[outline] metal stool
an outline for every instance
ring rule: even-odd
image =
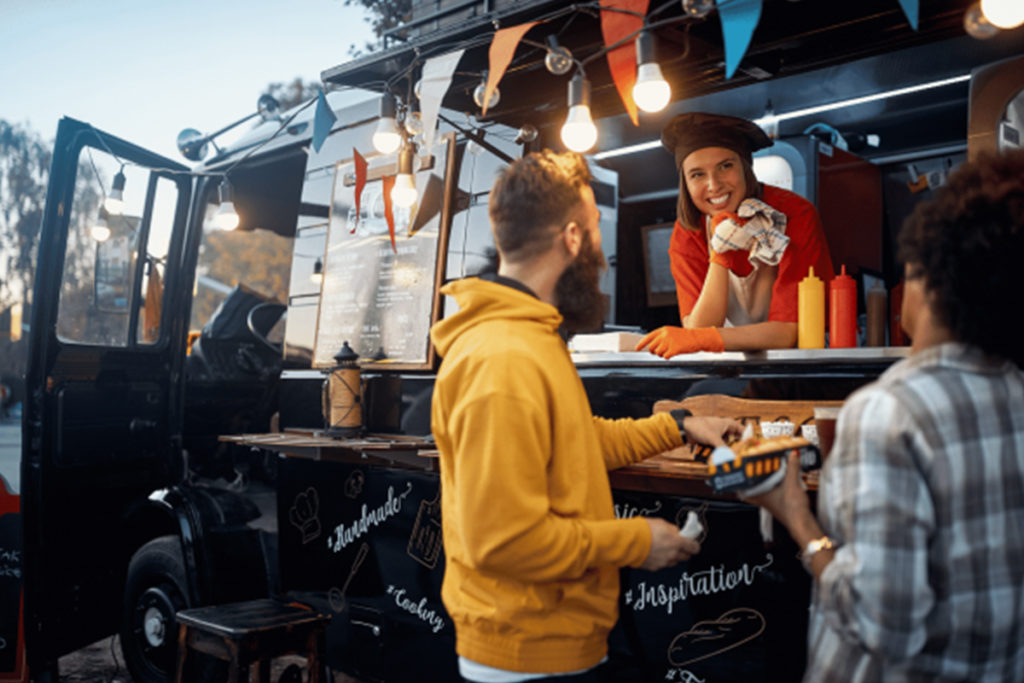
[[[262,683],[269,683],[270,660],[280,655],[291,654],[304,655],[307,659],[310,683],[319,683],[325,626],[331,618],[302,603],[288,603],[272,599],[260,599],[250,601],[183,610],[176,615],[179,626],[178,655],[176,682],[182,683],[187,651],[191,649],[229,662],[229,683],[237,683],[249,678],[250,664],[257,662],[258,680]]]

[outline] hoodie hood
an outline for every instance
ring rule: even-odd
[[[459,311],[434,325],[431,331],[431,338],[439,354],[444,357],[455,341],[465,332],[479,325],[497,321],[531,321],[548,329],[555,335],[563,319],[555,307],[527,293],[502,284],[473,277],[454,281],[441,288],[441,293],[453,297],[459,307]]]

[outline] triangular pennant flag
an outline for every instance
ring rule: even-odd
[[[392,247],[394,252],[397,253],[395,234],[395,223],[392,205],[391,192],[395,183],[395,176],[384,176],[382,179],[382,185],[385,216],[387,223]]]
[[[486,115],[489,102],[497,86],[511,61],[517,46],[524,34],[539,22],[529,22],[498,30],[493,37],[489,50],[489,68],[482,108],[482,115]]]
[[[428,59],[423,66],[421,81],[420,108],[424,131],[424,149],[431,149],[441,102],[445,94],[449,89],[454,71],[465,49],[461,49],[456,51]]]
[[[763,0],[731,0],[718,6],[718,10],[721,18],[726,68],[725,74],[727,79],[732,76],[746,52],[761,14]]]
[[[643,17],[647,11],[649,0],[601,0],[601,28],[605,46],[610,46],[643,28]],[[633,98],[632,90],[636,80],[636,49],[633,41],[628,41],[606,54],[610,71],[621,99],[634,125],[639,125],[637,106]],[[617,11],[611,8],[626,10],[640,15]]]
[[[337,117],[327,103],[324,91],[321,89],[319,92],[314,118],[312,144],[315,151],[319,152],[330,132],[333,125],[337,120]]]
[[[367,179],[367,162],[354,146],[353,148],[353,159],[355,179],[355,212],[356,218],[350,229],[350,233],[354,233],[358,224],[361,219],[361,198]]]
[[[919,0],[899,0],[899,3],[911,26],[916,31],[918,30],[919,20]]]

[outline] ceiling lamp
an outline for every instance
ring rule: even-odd
[[[666,107],[671,97],[671,90],[669,85],[665,80],[654,56],[654,37],[649,31],[643,31],[638,36],[636,40],[637,64],[638,62],[637,79],[632,91],[634,100],[639,108],[645,112],[652,113],[660,111]]]
[[[1001,29],[1012,29],[1024,24],[1024,3],[1020,0],[981,0],[980,5],[981,10],[990,23]]]
[[[483,108],[484,104],[484,97],[486,93],[486,88],[488,77],[488,71],[482,71],[481,81],[476,87],[473,92],[473,99],[475,104],[479,107]],[[490,98],[487,102],[487,108],[491,109],[497,106],[500,100],[500,90],[495,86]]]
[[[578,152],[583,152],[593,147],[597,138],[597,130],[592,119],[590,109],[590,84],[581,71],[577,73],[568,84],[568,100],[569,110],[567,118],[561,129],[561,137],[564,144],[571,150]]]
[[[393,96],[386,92],[380,101],[379,119],[377,127],[372,137],[372,143],[375,149],[382,154],[390,154],[398,150],[402,142],[402,137],[399,132],[395,121],[396,113],[396,104]]]
[[[122,165],[122,169],[118,171],[113,180],[110,194],[104,199],[104,207],[110,215],[120,215],[123,210],[123,193],[126,180],[124,175]]]
[[[554,35],[549,35],[547,39],[548,47],[544,62],[546,70],[555,75],[565,75],[570,71],[574,63],[571,52],[566,48],[558,44],[557,39]]]
[[[109,239],[112,234],[107,222],[105,209],[101,206],[99,210],[96,222],[90,228],[90,235],[96,242],[104,242]]]
[[[418,194],[412,173],[414,150],[413,144],[406,144],[399,155],[398,172],[391,193],[391,200],[398,207],[407,208],[412,206],[418,198]]]

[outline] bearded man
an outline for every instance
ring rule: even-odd
[[[726,432],[739,433],[739,425],[731,420],[662,414],[639,420],[606,420],[593,416],[581,381],[558,329],[562,324],[569,332],[600,326],[606,304],[597,284],[605,261],[600,250],[599,216],[586,163],[578,154],[544,151],[513,162],[499,177],[490,195],[489,211],[500,264],[497,274],[451,282],[441,291],[455,298],[460,310],[434,326],[431,337],[443,360],[435,385],[432,406],[432,429],[440,455],[443,534],[447,565],[441,595],[455,626],[461,676],[472,682],[559,680],[579,682],[601,680],[608,635],[617,618],[620,566],[657,570],[684,561],[701,549],[695,541],[680,537],[678,527],[660,518],[615,519],[607,471],[681,445],[686,438],[718,446]]]

